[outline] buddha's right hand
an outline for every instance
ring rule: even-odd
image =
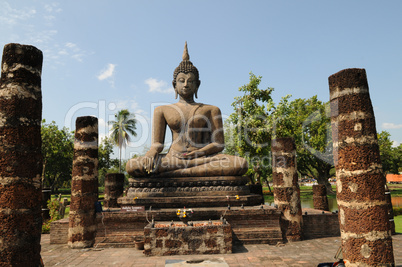
[[[145,171],[149,174],[155,171],[156,164],[158,157],[159,154],[154,152],[149,151],[149,152],[145,153],[147,154],[143,157],[142,161],[142,165]]]

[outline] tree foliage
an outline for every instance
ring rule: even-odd
[[[293,137],[295,141],[297,154],[297,166],[298,172],[302,175],[315,178],[319,184],[325,184],[328,192],[332,193],[331,186],[327,179],[334,175],[333,150],[329,112],[329,106],[321,101],[315,96],[308,99],[296,99],[289,102],[289,96],[285,96],[276,107],[275,113],[271,116],[273,128],[273,138],[282,137]]]
[[[121,172],[121,157],[122,149],[130,140],[130,135],[135,136],[137,135],[135,129],[136,131],[136,124],[135,115],[131,113],[126,109],[122,109],[115,116],[115,121],[111,121],[108,123],[112,125],[111,133],[111,137],[113,141],[119,148],[119,172]]]
[[[298,170],[300,174],[316,178],[319,183],[326,184],[330,188],[328,179],[334,172],[332,154],[332,148],[330,127],[326,104],[318,100],[316,96],[306,99],[297,99],[290,101],[290,95],[284,96],[276,107],[271,96],[273,88],[262,89],[258,88],[262,78],[251,73],[249,83],[239,88],[239,91],[243,92],[243,96],[236,97],[232,105],[235,110],[225,123],[225,133],[226,153],[239,155],[246,158],[249,163],[248,174],[265,178],[273,172],[270,164],[271,138],[288,137],[294,137],[296,145]]]
[[[377,134],[381,160],[384,173],[398,174],[402,169],[402,145],[396,146],[398,147],[393,147],[393,142],[391,141],[391,137],[390,133],[386,131],[383,131]]]
[[[105,137],[107,138],[103,138],[99,145],[98,150],[98,174],[99,186],[104,186],[105,177],[106,173],[112,172],[110,171],[112,170],[116,170],[116,168],[118,172],[119,165],[119,161],[120,160],[111,158],[111,157],[113,153],[113,142],[110,137]]]
[[[271,95],[274,89],[272,88],[262,89],[258,88],[261,81],[261,76],[256,76],[252,73],[250,73],[249,83],[239,88],[239,92],[243,92],[243,96],[236,97],[232,105],[236,111],[229,116],[229,122],[225,123],[226,133],[226,152],[238,155],[247,159],[249,164],[249,169],[247,174],[254,176],[258,172],[262,173],[262,176],[266,178],[271,171],[270,160],[270,145],[271,135],[269,122],[268,118],[274,109],[274,104]]]
[[[74,141],[73,134],[66,128],[59,129],[55,122],[53,121],[48,125],[44,119],[41,126],[42,146],[43,163],[42,176],[42,183],[44,187],[51,187],[52,192],[61,187],[68,187],[71,185],[71,181]]]

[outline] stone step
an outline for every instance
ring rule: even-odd
[[[134,248],[135,246],[134,242],[126,243],[105,243],[101,242],[103,243],[97,243],[94,245],[94,249],[101,248]]]
[[[279,243],[283,243],[283,242],[282,238],[263,238],[259,239],[251,239],[233,240],[234,244],[261,244],[276,245]]]
[[[141,230],[135,231],[123,231],[125,230],[119,231],[106,231],[106,237],[122,237],[126,236],[129,237],[142,236],[144,235],[144,231],[142,228]],[[96,237],[105,237],[105,232],[100,232],[102,231],[98,232],[97,233]]]
[[[282,235],[281,231],[279,227],[276,227],[272,228],[242,228],[232,229],[234,233],[234,239],[237,240],[249,240],[255,239],[253,240],[274,239],[282,239]]]
[[[273,227],[277,227],[279,224],[278,220],[254,221],[247,220],[243,221],[239,221],[241,220],[237,221],[233,221],[231,222],[232,228],[248,228],[252,227],[254,228],[259,227],[257,228]]]

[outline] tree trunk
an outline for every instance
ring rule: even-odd
[[[320,184],[325,185],[327,192],[328,195],[334,195],[337,193],[332,190],[332,187],[329,181],[328,182],[329,177],[329,173],[328,176],[325,175],[317,177],[317,181],[319,185]]]
[[[121,173],[121,153],[122,147],[120,147],[119,152],[120,152],[119,155],[119,173]]]
[[[272,191],[269,184],[269,181],[267,179],[267,185],[269,189],[269,192],[272,193]]]
[[[43,160],[42,176],[42,187],[45,187],[45,172],[46,168],[47,160],[45,157]]]

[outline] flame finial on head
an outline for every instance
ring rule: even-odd
[[[182,72],[184,73],[188,73],[192,72],[195,76],[198,81],[199,79],[199,74],[197,69],[192,63],[189,59],[190,59],[188,52],[187,43],[187,42],[185,42],[184,52],[183,53],[182,60],[179,65],[175,70],[173,76],[173,84],[175,87],[175,81],[178,74],[178,73]]]
[[[182,60],[179,65],[175,70],[173,74],[173,82],[172,82],[174,89],[176,86],[176,78],[179,73],[183,73],[187,74],[188,73],[193,73],[197,82],[197,88],[200,84],[199,75],[198,69],[192,64],[193,63],[189,60],[190,58],[188,53],[187,42],[185,42],[184,52],[183,53]],[[197,92],[195,92],[195,96],[197,99]],[[177,97],[177,91],[176,93],[176,99]]]
[[[186,59],[186,61],[190,59],[190,57],[188,53],[187,42],[186,40],[183,54],[182,58],[184,62]]]

